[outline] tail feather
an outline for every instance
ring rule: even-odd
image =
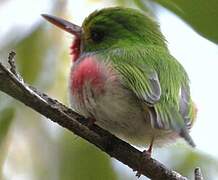
[[[186,129],[188,128],[185,128],[181,129],[181,130],[179,134],[180,136],[184,138],[187,142],[187,143],[193,147],[197,147],[196,146],[193,140],[189,134],[188,130]]]

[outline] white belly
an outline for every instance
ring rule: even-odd
[[[126,89],[119,85],[116,86],[110,86],[106,87],[106,91],[101,95],[97,94],[90,89],[89,86],[83,89],[83,93],[87,94],[84,100],[84,104],[78,103],[75,96],[74,98],[71,94],[71,104],[74,109],[86,117],[90,117],[96,120],[96,124],[122,139],[132,144],[139,146],[144,146],[148,145],[153,137],[155,138],[155,144],[159,145],[167,141],[172,140],[176,138],[175,134],[171,132],[165,130],[155,129],[151,127],[149,114],[145,112],[145,108],[133,94]]]

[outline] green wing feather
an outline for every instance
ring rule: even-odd
[[[188,142],[191,146],[195,146],[193,141],[188,132],[189,126],[193,119],[191,114],[192,110],[192,102],[190,97],[188,76],[183,68],[168,52],[164,51],[158,51],[158,48],[149,50],[149,49],[145,52],[141,50],[136,51],[132,50],[130,54],[126,51],[123,53],[118,52],[117,56],[110,56],[117,58],[113,60],[115,67],[121,75],[123,81],[123,85],[128,88],[144,103],[151,109],[152,113],[151,123],[152,127],[156,128],[169,130],[170,129],[176,132]]]
[[[137,96],[140,99],[151,105],[157,103],[155,102],[159,101],[161,94],[161,89],[157,74],[156,72],[150,69],[146,69],[146,68],[143,69],[132,64],[122,63],[123,64],[119,64],[116,68],[120,73],[121,74],[124,81],[125,86],[129,86],[127,87],[132,90]]]

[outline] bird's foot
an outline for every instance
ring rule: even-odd
[[[141,175],[143,171],[145,164],[144,163],[144,159],[150,159],[151,157],[153,146],[154,139],[153,137],[149,146],[148,150],[144,150],[142,153],[142,156],[140,165],[138,170],[136,174],[136,178],[137,176],[139,178]]]
[[[144,150],[142,153],[142,156],[140,165],[138,170],[136,174],[136,178],[137,176],[139,178],[141,175],[143,171],[145,164],[144,163],[144,159],[148,159],[151,158],[151,153],[150,146],[148,150]]]
[[[96,121],[96,119],[94,118],[88,118],[88,121],[87,126],[90,128],[93,126]]]

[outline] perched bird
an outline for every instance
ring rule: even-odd
[[[196,109],[190,95],[189,80],[187,73],[179,62],[170,54],[164,37],[160,31],[158,23],[151,17],[134,9],[118,7],[112,7],[93,12],[84,21],[81,27],[59,18],[49,15],[41,15],[47,20],[75,36],[71,49],[73,64],[71,69],[69,81],[70,101],[72,106],[77,112],[90,119],[90,122],[94,123],[132,144],[142,146],[150,145],[149,152],[153,143],[159,145],[169,142],[181,137],[194,147],[195,145],[189,133],[196,115]]]

